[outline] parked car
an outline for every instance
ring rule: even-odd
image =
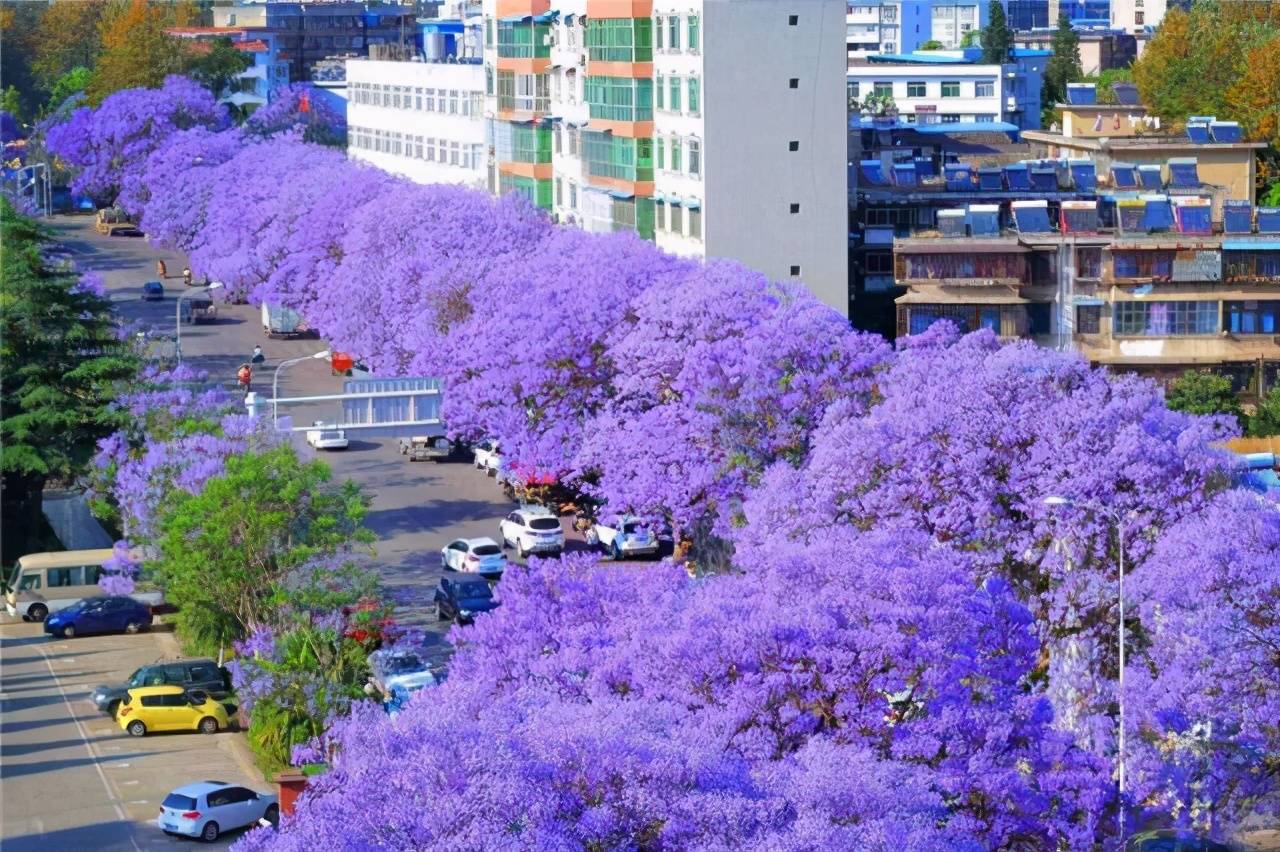
[[[623,515],[610,519],[606,522],[597,522],[587,531],[586,538],[588,544],[602,548],[614,558],[619,560],[632,556],[652,556],[658,553],[660,545],[657,529],[632,515]]]
[[[497,441],[485,440],[475,445],[473,452],[474,464],[476,468],[484,470],[489,474],[496,474],[502,463],[502,459]]]
[[[117,208],[106,208],[98,211],[95,223],[95,228],[99,233],[111,236],[141,236],[142,232],[131,218],[121,210]]]
[[[210,296],[199,294],[182,302],[181,317],[183,322],[191,324],[212,323],[217,322],[217,307]]]
[[[218,781],[202,781],[174,789],[161,803],[157,824],[166,834],[196,837],[211,843],[227,830],[256,825],[264,819],[273,825],[278,824],[279,816],[278,796],[271,793],[264,793]]]
[[[220,667],[211,659],[200,659],[161,661],[137,669],[124,684],[115,686],[99,685],[89,694],[97,709],[114,717],[117,709],[128,696],[129,689],[165,685],[180,687],[190,691],[202,691],[219,700],[226,699],[231,693],[230,673],[224,668]]]
[[[1239,847],[1213,840],[1203,835],[1191,831],[1179,829],[1155,829],[1131,835],[1126,841],[1124,848],[1125,852],[1239,852]]]
[[[159,281],[149,281],[143,284],[141,299],[145,301],[164,300],[164,289],[163,284]]]
[[[197,731],[209,734],[229,728],[229,717],[225,707],[204,690],[187,690],[180,686],[143,686],[131,689],[117,710],[116,718],[121,727],[132,736],[140,737],[152,732],[171,731]]]
[[[437,618],[441,620],[454,620],[461,624],[472,623],[476,613],[491,611],[499,605],[493,597],[491,586],[485,581],[461,578],[455,579],[443,577],[435,591],[434,596]]]
[[[427,664],[414,651],[401,649],[381,649],[369,655],[371,674],[369,685],[366,689],[366,693],[380,697],[386,710],[394,715],[412,694],[426,687],[437,685],[437,680]]]
[[[325,424],[320,421],[314,421],[312,426],[317,427],[306,432],[306,440],[314,449],[339,450],[348,448],[348,441],[344,430],[338,428],[332,424]]]
[[[453,444],[449,439],[443,436],[414,436],[399,439],[399,446],[401,454],[407,456],[409,461],[441,460],[449,457],[453,452]]]
[[[491,538],[483,537],[470,539],[458,539],[451,542],[442,550],[442,565],[447,570],[476,573],[487,578],[501,576],[506,567],[506,561],[498,544]]]
[[[65,608],[48,615],[44,622],[44,633],[65,638],[81,635],[122,632],[133,633],[152,625],[152,613],[149,606],[126,596],[97,596],[83,599]]]
[[[565,547],[565,538],[559,518],[547,508],[542,506],[524,506],[508,515],[499,525],[500,540],[503,547],[514,546],[522,559],[531,553],[559,556]]]

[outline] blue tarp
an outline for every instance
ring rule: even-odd
[[[872,160],[864,160],[860,162],[860,170],[862,175],[866,182],[873,185],[882,186],[889,185],[885,177],[881,161],[877,159]]]
[[[895,184],[902,186],[913,187],[918,185],[916,169],[914,162],[898,162],[893,164],[893,175]]]
[[[1198,175],[1196,158],[1171,158],[1168,162],[1170,177],[1169,183],[1170,187],[1187,188],[1196,188],[1200,186],[1200,181]]]
[[[1097,184],[1095,163],[1091,160],[1070,160],[1069,165],[1074,187],[1079,192],[1091,192],[1095,190]]]
[[[1160,165],[1146,164],[1138,166],[1138,174],[1142,188],[1147,189],[1158,189],[1162,188],[1163,184]]]
[[[954,191],[969,191],[973,189],[973,171],[967,166],[962,164],[948,164],[943,167],[946,189]]]
[[[1224,204],[1224,233],[1250,233],[1252,229],[1252,208],[1248,201],[1238,200],[1226,200]]]
[[[1166,197],[1145,199],[1146,203],[1142,221],[1142,228],[1150,232],[1169,230],[1173,228],[1174,222],[1171,206]]]
[[[1011,190],[1030,190],[1031,186],[1029,172],[1027,165],[1022,163],[1005,166],[1004,170],[1008,188]]]
[[[1004,189],[1003,178],[1003,173],[1001,169],[997,167],[995,168],[982,168],[978,169],[978,183],[979,189],[996,191]]]
[[[1041,165],[1030,167],[1030,179],[1032,187],[1036,190],[1054,192],[1058,191],[1057,171],[1055,166],[1045,166]]]
[[[1260,233],[1280,233],[1280,207],[1259,207],[1257,210],[1257,231]]]
[[[1114,187],[1119,188],[1128,188],[1130,189],[1138,187],[1136,167],[1132,164],[1126,163],[1112,163],[1112,182]]]

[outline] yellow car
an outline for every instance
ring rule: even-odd
[[[172,731],[198,731],[210,734],[229,727],[228,715],[224,706],[201,690],[188,690],[176,685],[129,688],[126,698],[117,710],[116,718],[122,729],[134,736],[143,736],[149,732]]]

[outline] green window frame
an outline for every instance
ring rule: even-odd
[[[665,77],[660,73],[656,75],[655,90],[655,96],[656,100],[655,105],[657,109],[665,109]]]
[[[603,19],[589,18],[585,38],[589,59],[593,61],[643,62],[653,61],[653,21],[648,18],[625,18]]]
[[[634,182],[652,182],[654,175],[654,151],[652,139],[646,138],[631,138],[615,136],[610,133],[586,131],[583,135],[583,158],[587,174],[591,176],[618,179]]]
[[[653,30],[654,36],[654,48],[660,51],[664,49],[664,16],[657,16],[654,20]]]
[[[661,137],[655,138],[655,167],[658,169],[665,169],[665,140]]]
[[[893,97],[893,86],[892,82],[879,81],[873,83],[873,94],[879,97]]]
[[[648,240],[654,240],[654,201],[650,198],[639,197],[630,199],[615,199],[610,207],[612,231],[632,231]]]
[[[495,43],[494,32],[494,20],[490,18],[485,21],[485,43],[487,48],[493,48]]]
[[[681,78],[677,76],[669,77],[668,108],[674,112],[681,112]]]
[[[552,181],[548,179],[541,180],[515,175],[499,174],[499,195],[506,195],[513,192],[525,197],[533,204],[541,209],[548,210],[552,209],[552,200],[553,186]]]
[[[653,84],[651,80],[604,76],[588,76],[585,81],[585,99],[588,104],[590,118],[621,121],[645,121],[653,119]]]
[[[926,82],[922,81],[911,81],[907,83],[907,97],[919,98],[926,96]]]
[[[549,42],[550,26],[546,23],[507,22],[499,21],[497,28],[497,52],[499,57],[527,59],[534,58],[547,58],[551,55]]]
[[[950,97],[960,97],[960,81],[943,81],[941,84],[941,97],[947,98]]]
[[[513,124],[511,128],[511,160],[517,162],[540,164],[552,162],[552,142],[550,129],[527,125]]]
[[[698,51],[700,48],[700,20],[698,15],[689,15],[687,19],[687,27],[688,31],[687,42],[687,46],[690,51]]]
[[[695,115],[700,114],[700,82],[699,78],[693,77],[688,78],[688,110],[690,114]]]
[[[677,172],[683,172],[682,160],[683,148],[682,141],[677,137],[672,137],[671,142],[671,170]]]

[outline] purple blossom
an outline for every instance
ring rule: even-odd
[[[129,542],[121,540],[113,545],[113,555],[103,563],[99,581],[99,586],[106,595],[129,595],[134,591],[135,583],[141,568],[141,562],[135,557]]]

